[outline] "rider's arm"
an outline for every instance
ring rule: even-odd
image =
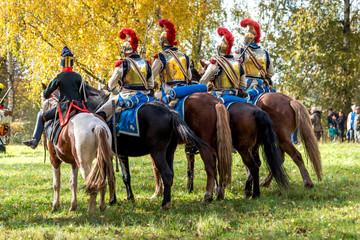
[[[146,79],[149,90],[154,88],[154,79],[153,74],[151,68],[151,62],[149,61],[147,61],[148,65],[147,63],[147,79]],[[150,74],[150,78],[149,76]]]
[[[163,63],[162,62],[159,58],[155,58],[155,59],[152,65],[152,73],[154,80],[157,77],[164,67]]]
[[[215,75],[219,72],[219,68],[217,63],[213,63],[215,64],[209,64],[204,74],[200,80],[199,83],[202,84],[206,84],[211,80],[213,79]]]
[[[122,62],[119,66],[115,67],[115,69],[111,78],[109,79],[108,84],[108,88],[109,90],[113,90],[116,86],[117,83],[122,79],[123,75],[123,64]]]
[[[58,75],[49,85],[44,91],[43,94],[44,98],[46,99],[50,98],[51,94],[59,87],[59,82]]]

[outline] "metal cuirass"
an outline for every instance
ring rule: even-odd
[[[128,65],[128,69],[127,73],[123,79],[123,86],[125,87],[134,85],[138,86],[140,85],[144,85],[135,68],[132,63],[128,60],[127,59]],[[137,66],[144,77],[146,78],[147,74],[147,66],[146,61],[140,58],[132,58],[132,59]]]
[[[245,55],[245,59],[243,63],[243,66],[245,73],[246,76],[260,77],[261,78],[260,70],[258,69],[250,58],[249,54],[246,51]],[[266,62],[267,62],[265,50],[259,48],[257,49],[251,49],[251,50],[254,55],[258,60],[263,67],[267,70],[267,67]]]
[[[161,79],[165,82],[176,81],[185,81],[185,77],[174,57],[169,53],[164,52],[164,55],[166,59],[166,65],[164,70],[160,75]],[[187,70],[187,64],[185,56],[182,52],[176,51],[174,51],[175,54],[180,61],[185,70]]]
[[[238,88],[230,79],[227,75],[224,69],[223,69],[220,75],[216,77],[214,81],[215,87],[216,88]],[[228,62],[230,63],[237,74],[239,78],[240,78],[241,74],[240,70],[241,68],[240,63],[239,61],[234,59],[235,58],[227,58]],[[231,70],[229,66],[225,65],[227,69],[228,72],[231,72]],[[241,79],[236,79],[238,85],[239,83],[240,85],[240,80]]]

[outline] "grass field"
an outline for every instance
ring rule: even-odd
[[[69,183],[70,169],[68,165],[62,164],[62,174],[61,207],[59,211],[51,213],[53,195],[52,186],[52,170],[48,159],[43,164],[43,151],[40,147],[35,151],[23,146],[7,145],[7,154],[0,154],[0,239],[158,239],[180,238],[185,239],[303,239],[356,239],[360,237],[360,145],[352,144],[327,143],[320,145],[323,162],[324,178],[322,182],[317,181],[310,165],[306,165],[315,184],[314,189],[304,189],[298,169],[290,158],[286,158],[285,166],[291,181],[290,190],[281,193],[273,182],[270,188],[261,188],[261,197],[257,199],[248,199],[244,197],[245,170],[238,154],[234,155],[233,182],[227,189],[225,200],[203,204],[199,203],[205,190],[205,173],[201,159],[197,156],[195,175],[194,195],[186,193],[186,160],[181,145],[176,152],[174,168],[175,174],[172,197],[172,208],[168,211],[160,211],[161,198],[150,200],[155,186],[149,156],[129,159],[136,202],[126,202],[126,192],[120,173],[117,173],[117,189],[118,205],[107,208],[105,212],[90,215],[86,213],[88,198],[80,187],[78,196],[79,206],[76,212],[69,212],[71,196]],[[261,166],[261,179],[267,174],[266,168]],[[83,186],[83,179],[79,176],[79,187]]]

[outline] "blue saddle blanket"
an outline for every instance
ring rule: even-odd
[[[176,104],[174,109],[178,112],[184,121],[185,121],[185,101],[189,95],[185,97],[184,97],[178,101],[178,103]]]
[[[116,125],[116,133],[126,134],[127,135],[140,137],[140,133],[138,115],[138,111],[144,103],[153,101],[153,98],[148,96],[141,93],[137,93],[136,95],[129,98],[125,100],[121,97],[119,95],[119,106],[124,107],[129,107],[120,113],[120,117],[118,117],[118,112],[115,117],[120,119],[119,120]]]
[[[274,89],[268,89],[267,87],[263,88],[258,87],[257,89],[250,89],[245,91],[249,94],[248,99],[249,99],[249,103],[253,104],[257,104],[256,103],[260,96],[264,94],[265,93],[272,92],[276,92],[276,90]]]

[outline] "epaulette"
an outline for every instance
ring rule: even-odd
[[[148,60],[146,61],[148,62],[150,66],[152,66],[152,62]]]
[[[118,61],[115,65],[115,67],[117,67],[122,64],[124,60],[122,60]]]
[[[215,64],[217,61],[215,59],[211,59],[210,62],[210,64]]]
[[[155,59],[159,57],[157,53],[156,55],[153,56],[154,60]]]

